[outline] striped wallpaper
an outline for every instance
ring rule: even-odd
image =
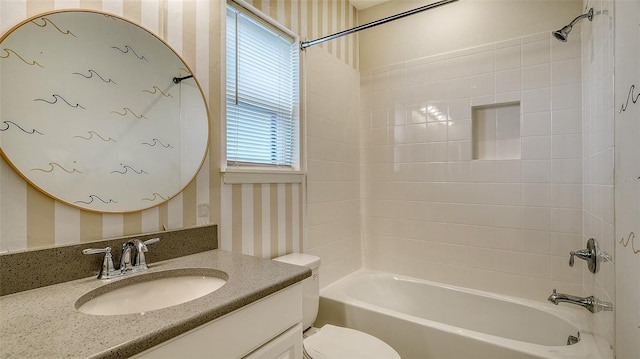
[[[222,28],[224,1],[183,0],[11,0],[0,2],[0,32],[4,33],[20,21],[43,12],[59,9],[76,8],[99,10],[119,15],[140,24],[162,38],[180,54],[195,73],[209,103],[211,146],[203,167],[194,180],[186,189],[165,204],[144,211],[122,214],[102,214],[83,211],[66,205],[51,198],[29,185],[6,164],[5,160],[0,160],[0,252],[13,251],[77,243],[106,238],[213,223],[219,223],[220,242],[223,249],[266,257],[302,249],[304,236],[305,190],[304,184],[242,184],[224,185],[220,174],[222,99]],[[312,39],[356,25],[356,11],[347,0],[321,0],[303,1],[281,0],[255,0],[248,3],[300,35],[301,40]],[[319,45],[325,51],[353,68],[357,68],[357,37],[350,36]]]
[[[346,0],[247,0],[248,3],[297,34],[302,41],[312,40],[357,26],[357,10]],[[346,36],[317,45],[353,67],[357,69],[358,59],[357,36]]]
[[[221,228],[220,246],[233,251],[266,258],[271,258],[287,253],[298,252],[302,249],[303,231],[303,212],[304,197],[302,184],[277,184],[273,183],[265,184],[242,184],[224,185],[222,205],[225,209],[222,214],[222,223],[229,223]]]

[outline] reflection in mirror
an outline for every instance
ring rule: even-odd
[[[128,212],[141,210],[163,203],[183,190],[193,179],[203,163],[207,150],[209,135],[208,111],[202,91],[188,66],[166,43],[148,31],[122,18],[109,14],[80,10],[45,13],[26,20],[9,31],[0,40],[0,152],[7,162],[29,183],[58,200],[83,209],[100,212]]]

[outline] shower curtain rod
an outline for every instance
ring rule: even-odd
[[[300,43],[300,49],[303,50],[311,46],[350,34],[395,20],[421,12],[454,2],[459,0],[443,0],[433,3],[411,10],[394,15],[368,23],[346,30],[335,33],[331,35],[325,36],[314,40],[306,41]]]

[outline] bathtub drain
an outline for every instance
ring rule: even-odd
[[[577,336],[569,335],[567,341],[567,345],[572,345],[578,343],[580,340],[580,334],[578,331]]]

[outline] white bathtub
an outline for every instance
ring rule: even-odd
[[[474,359],[478,358],[503,359],[537,358],[573,359],[600,358],[587,323],[589,312],[579,307],[572,308],[527,300],[385,273],[366,270],[360,270],[321,290],[320,309],[315,326],[331,324],[349,327],[369,333],[387,342],[405,359],[434,359],[439,358]],[[577,336],[580,331],[580,343],[567,345],[569,335]]]

